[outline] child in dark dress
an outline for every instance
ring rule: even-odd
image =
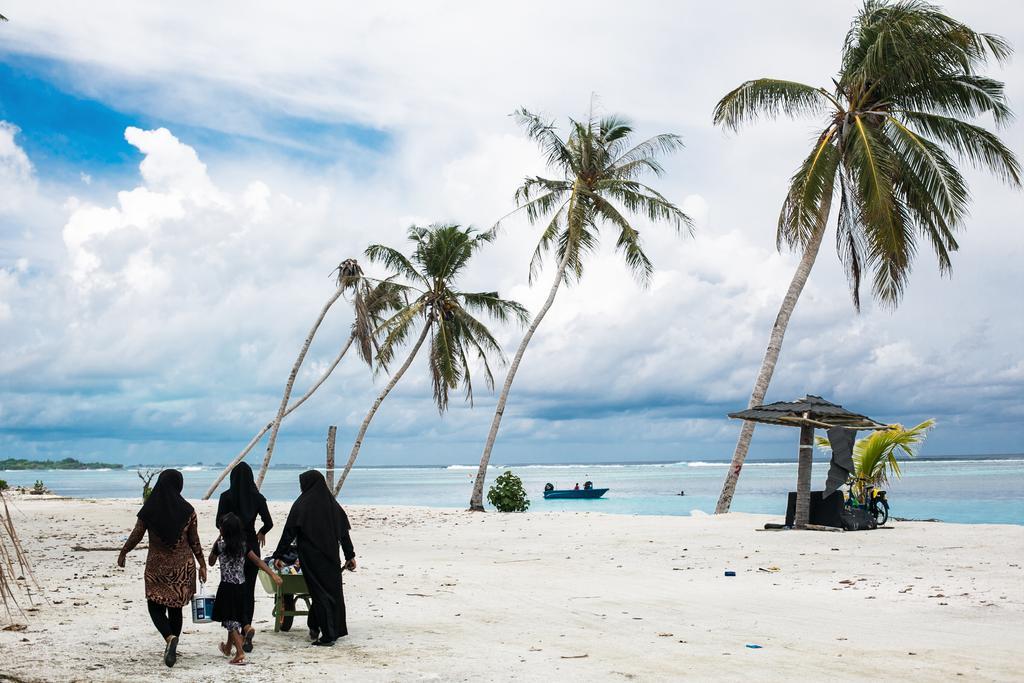
[[[233,646],[235,654],[229,663],[237,665],[245,663],[242,629],[248,613],[248,603],[252,598],[245,586],[244,566],[246,561],[252,562],[270,576],[276,585],[281,585],[282,579],[246,545],[243,524],[235,514],[229,513],[221,519],[220,529],[221,535],[214,545],[209,560],[210,567],[214,565],[219,557],[221,565],[221,578],[214,604],[213,619],[220,622],[227,631],[227,640],[219,646],[222,653],[230,657]]]

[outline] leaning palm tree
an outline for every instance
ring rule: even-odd
[[[525,325],[528,320],[528,311],[518,303],[500,298],[497,292],[464,292],[455,288],[455,284],[475,253],[496,236],[494,231],[481,232],[451,224],[436,224],[428,227],[411,227],[407,233],[415,248],[409,258],[396,249],[377,244],[368,247],[365,253],[370,260],[382,264],[407,281],[409,290],[419,294],[380,326],[383,336],[377,356],[379,366],[385,366],[392,360],[399,346],[412,337],[417,324],[423,325],[406,359],[390,378],[368,411],[355,438],[348,461],[334,489],[335,496],[340,491],[358,455],[368,427],[383,401],[406,372],[429,336],[430,340],[429,366],[435,403],[440,413],[447,411],[450,390],[463,386],[467,400],[472,406],[473,396],[470,356],[474,354],[482,366],[486,386],[492,390],[494,385],[489,358],[493,357],[503,364],[505,357],[492,333],[473,314],[486,314],[502,324],[512,321]]]
[[[691,219],[658,192],[637,180],[648,171],[659,177],[664,170],[657,159],[658,155],[672,153],[682,148],[681,138],[673,134],[661,134],[634,145],[630,144],[633,131],[630,124],[616,115],[596,119],[592,111],[585,121],[570,120],[569,137],[563,141],[553,124],[522,108],[513,116],[545,153],[549,166],[556,168],[562,177],[551,179],[537,177],[527,178],[515,194],[516,211],[524,209],[531,223],[550,216],[530,263],[530,283],[534,281],[546,254],[554,248],[557,255],[558,265],[547,299],[531,323],[511,363],[501,392],[481,459],[470,502],[470,510],[483,511],[483,490],[488,465],[512,384],[527,347],[540,323],[552,305],[561,284],[569,285],[582,277],[585,257],[597,247],[600,227],[605,224],[617,232],[616,246],[640,283],[646,287],[654,268],[642,248],[640,234],[626,215],[639,213],[652,222],[667,221],[679,230],[691,231]]]
[[[304,395],[290,404],[281,416],[282,421],[309,399],[331,375],[355,342],[359,357],[368,364],[372,363],[375,343],[374,331],[391,312],[399,309],[402,304],[402,287],[391,280],[372,281],[364,276],[356,261],[349,259],[333,272],[340,274],[344,270],[359,273],[359,280],[357,284],[348,283],[353,291],[352,301],[354,316],[349,336],[333,360]],[[224,469],[208,489],[203,498],[209,499],[233,467],[246,458],[267,432],[272,430],[276,421],[272,420],[262,427]],[[315,326],[321,325],[327,306],[322,313]],[[290,396],[291,390],[289,386],[286,390]],[[332,297],[331,304],[338,299]],[[309,348],[307,344],[302,354]]]
[[[748,405],[762,404],[780,353],[786,328],[812,267],[825,234],[837,185],[839,201],[836,235],[837,250],[849,280],[855,307],[859,310],[861,277],[871,274],[873,295],[886,307],[895,308],[904,292],[920,239],[932,248],[944,275],[951,271],[951,255],[958,247],[955,235],[967,215],[969,191],[955,161],[968,161],[1019,187],[1021,167],[1012,152],[990,131],[967,120],[989,113],[997,126],[1012,118],[1004,94],[1004,84],[976,72],[992,58],[1003,63],[1012,51],[1001,37],[976,32],[919,0],[892,2],[867,0],[844,41],[841,67],[831,89],[766,78],[745,82],[722,99],[714,110],[714,123],[734,130],[760,116],[811,115],[822,118],[823,126],[809,154],[792,177],[778,222],[777,242],[803,252],[777,317]],[[744,422],[715,512],[728,512],[754,428],[753,422]]]

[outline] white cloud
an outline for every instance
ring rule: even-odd
[[[486,228],[512,208],[511,193],[525,175],[544,173],[542,156],[505,115],[522,105],[558,116],[581,115],[595,89],[602,109],[634,116],[638,134],[679,131],[688,145],[653,183],[698,222],[693,240],[641,222],[642,235],[658,271],[648,291],[639,290],[607,240],[579,286],[562,292],[526,356],[501,436],[508,461],[559,450],[559,444],[639,441],[653,455],[727,456],[736,432],[723,413],[743,405],[796,257],[775,252],[774,225],[784,186],[807,146],[809,123],[762,123],[728,136],[712,128],[709,115],[716,98],[747,77],[771,75],[827,84],[853,5],[744,3],[642,3],[584,12],[576,5],[445,3],[395,9],[373,3],[297,13],[273,4],[255,4],[243,16],[228,7],[134,4],[118,7],[118,21],[79,3],[14,2],[18,18],[5,49],[60,60],[70,71],[68,86],[118,107],[185,125],[156,130],[128,129],[124,139],[143,154],[138,185],[104,197],[99,181],[46,191],[56,207],[70,194],[94,192],[47,213],[37,207],[39,180],[9,124],[0,124],[0,181],[26,192],[1,195],[24,220],[2,237],[7,269],[0,283],[0,328],[11,346],[0,365],[20,390],[2,400],[13,424],[53,428],[96,421],[143,440],[163,430],[241,440],[266,420],[308,325],[329,291],[331,267],[373,241],[400,245],[408,223],[450,220]],[[1024,240],[1016,225],[1024,211],[1021,196],[978,174],[970,175],[975,201],[951,280],[941,278],[923,249],[903,305],[895,316],[870,305],[854,316],[831,243],[825,246],[795,314],[770,396],[783,399],[814,390],[885,419],[905,421],[935,413],[958,416],[961,431],[934,434],[932,445],[980,436],[1004,450],[1020,442],[1022,309],[1003,293],[1021,290]],[[421,434],[425,458],[475,458],[490,418],[486,397],[473,412],[458,407],[438,423],[422,373],[414,369],[382,411],[367,443],[367,457],[402,457],[403,437]],[[389,137],[381,152],[347,150],[317,169],[282,157],[193,147],[183,132],[197,126],[319,152],[315,129],[352,123],[379,128]],[[467,289],[498,289],[536,309],[548,291],[550,268],[529,288],[525,275],[538,230],[514,216],[466,276]],[[335,380],[293,420],[292,438],[319,436],[326,424],[357,425],[373,391],[364,367],[346,361]],[[947,10],[984,30],[1005,31],[1012,42],[1024,43],[1016,5],[948,2]],[[301,379],[307,382],[333,355],[349,321],[342,303],[323,330]],[[997,436],[982,430],[956,408],[984,389]],[[287,117],[311,117],[312,139],[278,125]],[[1014,150],[1024,144],[1021,123],[1002,132]],[[1006,71],[1011,100],[1022,100],[1022,83]],[[520,333],[503,329],[500,337],[511,354]],[[36,384],[59,391],[44,398],[32,395]],[[99,393],[85,402],[73,394],[84,387]],[[657,29],[633,31],[637,17]],[[580,45],[601,46],[579,60]]]
[[[3,190],[0,194],[0,214],[14,212],[24,207],[25,193],[35,192],[34,169],[28,157],[15,140],[15,136],[20,132],[18,127],[6,121],[0,121],[0,186]]]

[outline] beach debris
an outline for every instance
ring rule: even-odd
[[[580,655],[563,655],[559,657],[562,659],[579,659],[588,658],[590,654],[582,654]]]
[[[23,624],[14,623],[4,627],[2,630],[10,632],[18,632],[27,630],[27,625]]]
[[[29,602],[33,604],[33,593],[30,587],[17,583],[25,580],[26,574],[37,593],[43,592],[33,572],[19,539],[4,495],[0,491],[0,502],[3,506],[0,510],[0,600],[8,617],[12,616],[12,606],[24,616],[24,611],[19,604],[14,590],[26,591]],[[18,576],[12,581],[12,575],[16,573],[16,565]]]
[[[763,645],[749,643],[745,645],[746,648],[753,649],[763,649]]]
[[[666,632],[657,633],[658,637],[671,637],[675,634],[667,632]]]
[[[758,571],[773,573],[781,571],[780,567],[773,565],[766,567],[758,567]]]
[[[734,577],[736,576],[736,572],[731,570],[726,570],[723,574],[727,577]]]

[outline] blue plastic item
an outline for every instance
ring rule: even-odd
[[[734,577],[736,576],[736,572],[734,571],[725,571],[724,574],[727,577]]]

